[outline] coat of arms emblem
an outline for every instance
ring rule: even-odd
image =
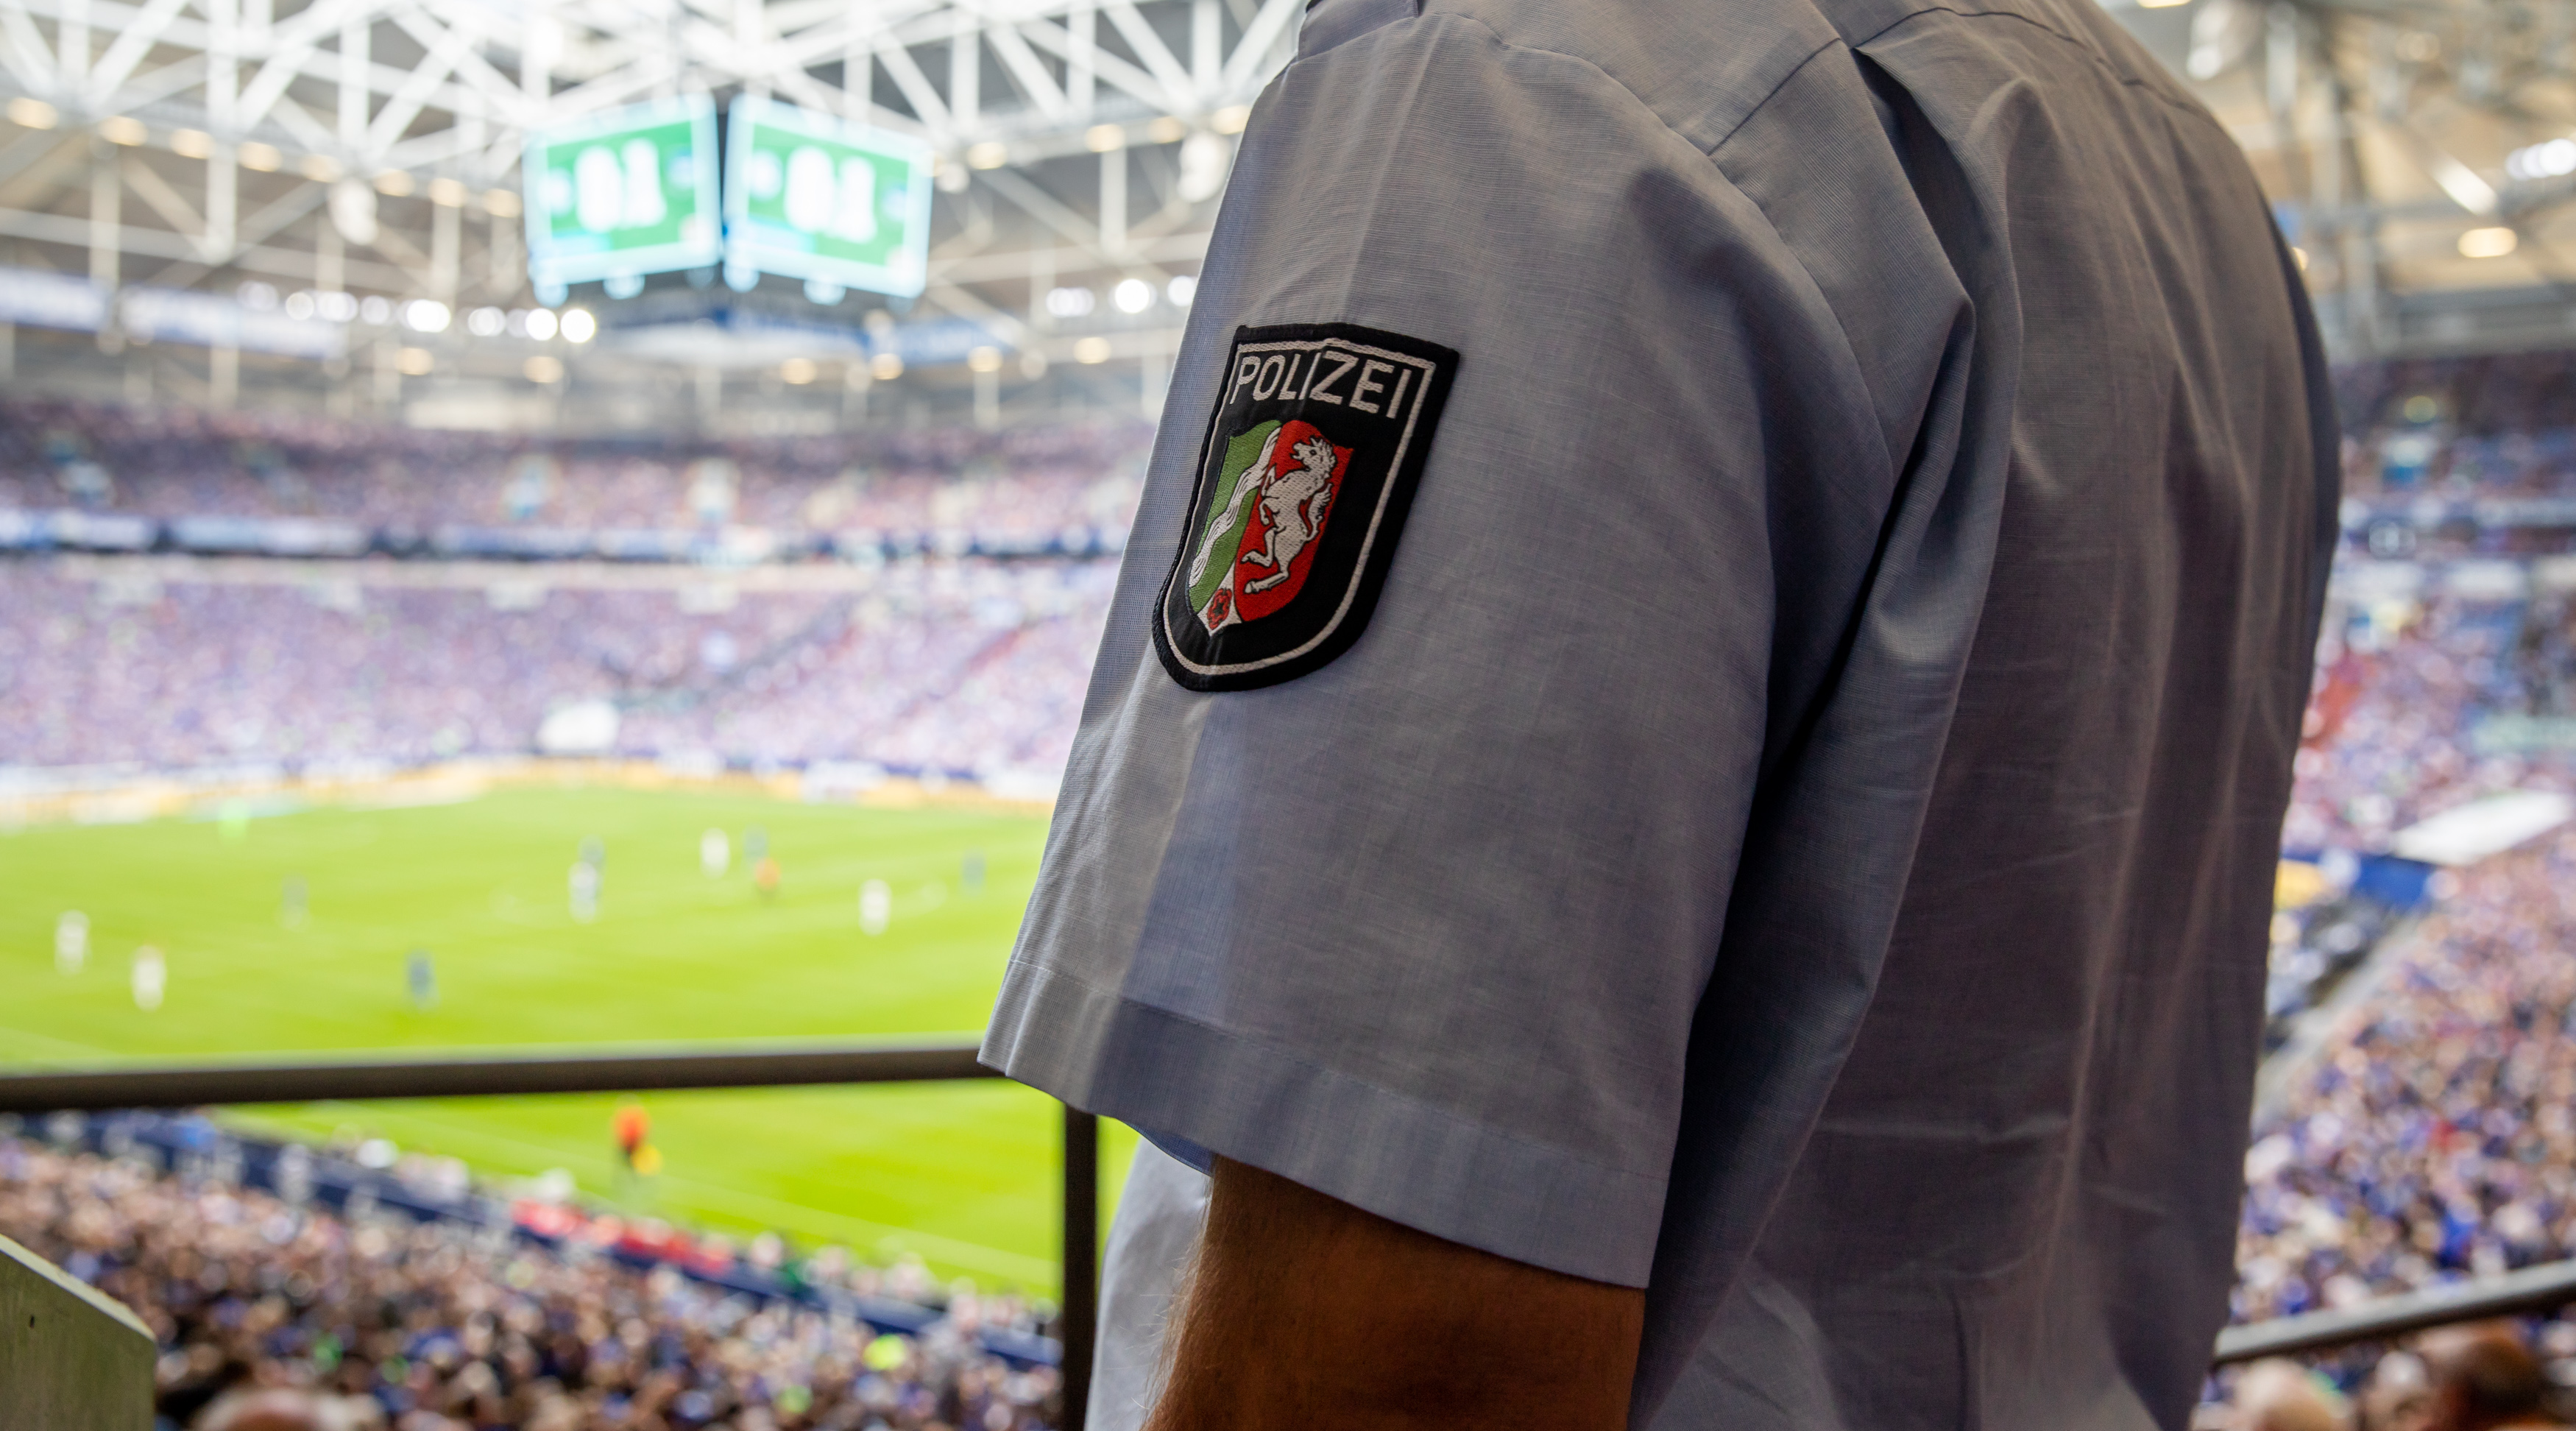
[[[1398,335],[1343,325],[1238,330],[1203,450],[1189,527],[1158,607],[1155,642],[1169,672],[1191,690],[1228,690],[1268,685],[1322,666],[1346,649],[1364,627],[1394,550],[1457,359],[1455,352]]]
[[[1212,512],[1187,566],[1191,607],[1211,633],[1238,622],[1262,619],[1290,605],[1303,585],[1352,451],[1334,444],[1309,422],[1267,420],[1230,439]]]

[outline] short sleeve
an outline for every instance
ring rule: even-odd
[[[1842,324],[1760,209],[1703,152],[1592,62],[1506,43],[1481,20],[1439,11],[1383,21],[1289,67],[1255,112],[1209,256],[1040,878],[984,1049],[994,1066],[1078,1105],[1270,1171],[1434,1235],[1577,1276],[1643,1286],[1654,1254],[1691,1040],[1763,772],[1819,685],[1859,594],[1900,467]],[[1412,421],[1398,447],[1387,404]]]

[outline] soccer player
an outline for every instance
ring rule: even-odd
[[[308,921],[308,891],[306,881],[299,875],[290,875],[283,883],[281,891],[280,922],[286,929],[299,931]]]
[[[986,870],[986,860],[983,851],[973,850],[965,856],[961,873],[961,882],[964,893],[970,897],[981,895],[984,886]]]
[[[699,852],[702,871],[708,879],[720,878],[729,871],[731,858],[731,844],[726,832],[719,828],[710,827],[703,832],[699,844]]]
[[[1099,1385],[1091,1425],[1179,1430],[1452,1425],[1487,1431],[2060,1431],[2184,1426],[2227,1311],[2278,841],[2336,525],[2338,440],[2325,362],[2294,260],[2235,141],[2101,6],[2064,0],[1319,0],[1245,132],[1183,344],[1043,866],[984,1050],[1007,1073],[1151,1133],[1139,1179],[1198,1179],[1208,1198],[1187,1262],[1113,1259],[1104,1287],[1164,1286],[1102,1332],[1171,1370],[1161,1387]]]
[[[651,1121],[648,1113],[638,1102],[621,1102],[612,1115],[612,1136],[619,1153],[624,1173],[630,1178],[638,1174],[638,1158],[649,1145]]]
[[[602,878],[600,867],[587,859],[577,859],[567,873],[570,916],[580,923],[594,922],[598,915]]]
[[[55,929],[54,948],[56,966],[59,973],[67,977],[79,974],[85,962],[89,940],[89,918],[80,910],[67,910],[59,915]]]
[[[754,866],[753,875],[755,886],[764,902],[772,901],[776,897],[781,879],[780,863],[772,856],[765,853],[759,857]]]
[[[407,984],[411,1003],[416,1010],[426,1012],[436,1008],[437,996],[435,972],[431,954],[427,949],[415,948],[407,956]]]
[[[130,990],[134,1004],[138,1009],[148,1012],[157,1010],[163,1003],[167,980],[166,962],[161,951],[151,945],[138,948],[131,961]]]

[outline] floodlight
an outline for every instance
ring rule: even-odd
[[[2518,236],[2515,230],[2508,227],[2496,226],[2473,229],[2462,234],[2458,241],[2458,250],[2462,256],[2470,258],[2487,258],[2507,256],[2518,248]]]
[[[1175,188],[1183,200],[1194,204],[1213,197],[1223,189],[1233,155],[1232,145],[1218,134],[1202,132],[1190,136],[1179,148],[1180,169]]]
[[[2523,147],[2508,154],[2503,165],[2508,177],[2526,182],[2576,173],[2576,140],[2559,138]]]

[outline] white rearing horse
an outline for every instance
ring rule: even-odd
[[[1264,551],[1244,554],[1244,562],[1273,568],[1272,575],[1244,584],[1245,593],[1261,591],[1287,580],[1294,560],[1320,529],[1333,494],[1331,483],[1337,456],[1331,444],[1319,434],[1297,443],[1292,453],[1301,466],[1293,472],[1281,473],[1274,464],[1264,476],[1261,504],[1269,525]]]

